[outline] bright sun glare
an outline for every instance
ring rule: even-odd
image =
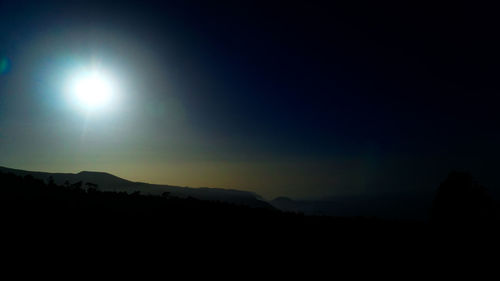
[[[70,82],[69,89],[72,96],[76,101],[79,106],[83,107],[87,110],[91,110],[104,107],[110,104],[110,102],[115,94],[116,88],[115,81],[107,74],[102,71],[95,70],[83,71],[75,75]]]

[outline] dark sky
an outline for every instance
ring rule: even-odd
[[[255,191],[265,196],[316,197],[351,194],[367,194],[391,191],[426,190],[436,187],[451,169],[468,170],[491,189],[500,184],[496,177],[500,153],[498,124],[499,64],[498,18],[493,7],[478,7],[456,3],[449,5],[425,5],[420,2],[388,3],[351,3],[272,1],[103,1],[93,2],[2,1],[0,5],[0,71],[0,164],[16,168],[56,171],[102,170],[128,179],[167,184],[234,188]],[[61,85],[72,67],[97,60],[113,72],[120,82],[120,100],[107,111],[88,117],[66,103]]]

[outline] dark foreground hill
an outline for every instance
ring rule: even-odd
[[[164,274],[178,274],[190,276],[193,272],[204,275],[208,272],[228,274],[238,269],[232,276],[238,279],[249,272],[259,272],[262,266],[274,268],[281,266],[290,271],[291,262],[304,267],[304,261],[315,261],[330,264],[333,257],[359,262],[360,250],[368,251],[371,246],[387,250],[386,241],[400,241],[418,233],[426,235],[425,226],[420,224],[396,224],[374,219],[362,219],[306,216],[282,212],[272,208],[256,208],[240,205],[166,195],[162,196],[131,194],[124,192],[100,191],[92,186],[81,188],[77,183],[63,186],[37,179],[29,175],[23,176],[0,172],[0,215],[2,254],[10,261],[16,261],[22,270],[16,272],[34,271],[33,264],[40,265],[43,269],[62,273],[64,269],[71,268],[70,276],[94,272],[93,276],[99,276],[97,268],[113,271],[113,275],[140,272],[141,277],[153,270],[160,271]],[[415,242],[404,247],[415,248]]]
[[[73,184],[81,181],[83,189],[87,187],[87,183],[96,184],[99,191],[107,191],[124,192],[131,194],[138,191],[144,195],[161,195],[166,192],[171,196],[181,198],[186,198],[190,197],[202,200],[218,201],[253,207],[274,208],[287,212],[301,213],[308,215],[347,217],[375,217],[394,220],[405,220],[409,219],[423,221],[427,219],[433,194],[426,194],[426,198],[414,196],[416,194],[408,194],[403,198],[399,196],[374,196],[339,198],[326,198],[322,200],[292,200],[281,197],[268,202],[256,193],[245,191],[216,188],[195,188],[166,185],[160,185],[129,181],[105,172],[96,172],[84,171],[77,173],[58,173],[38,172],[0,167],[0,171],[23,176],[30,175],[46,182],[51,178],[57,185]]]
[[[58,185],[53,181],[46,182],[29,175],[24,176],[0,172],[0,208],[3,246],[23,256],[34,251],[41,253],[41,259],[46,259],[55,252],[59,253],[59,258],[70,257],[83,258],[82,252],[92,256],[84,262],[87,266],[104,252],[112,252],[113,256],[122,255],[128,258],[127,264],[132,265],[145,258],[154,256],[156,261],[161,261],[166,257],[173,259],[189,259],[202,255],[203,259],[212,261],[219,255],[224,255],[224,260],[239,261],[258,261],[279,262],[284,258],[291,260],[303,260],[330,261],[334,258],[357,262],[369,253],[374,260],[394,251],[413,255],[417,251],[426,254],[427,249],[448,244],[455,248],[457,239],[461,239],[460,249],[468,242],[473,242],[474,246],[496,236],[495,228],[483,228],[481,224],[454,224],[450,231],[443,231],[437,226],[411,221],[387,221],[375,218],[314,216],[283,212],[273,208],[249,206],[197,199],[192,197],[180,198],[165,193],[161,196],[122,192],[102,191],[91,185],[83,189],[81,184]],[[477,236],[470,236],[471,229]]]
[[[334,237],[371,234],[367,239],[374,238],[379,231],[396,228],[400,231],[405,230],[422,228],[423,224],[409,223],[394,223],[376,219],[311,216],[283,212],[266,206],[260,207],[250,207],[245,205],[196,199],[192,197],[182,198],[165,193],[161,196],[149,195],[142,195],[138,192],[133,193],[108,191],[101,191],[91,185],[84,189],[80,183],[65,185],[59,185],[52,181],[45,182],[30,175],[23,176],[0,172],[1,193],[1,211],[4,223],[14,228],[27,228],[26,233],[37,235],[46,232],[60,232],[61,237],[71,237],[70,233],[76,230],[79,234],[84,233],[90,238],[95,236],[105,239],[143,237],[141,234],[147,233],[161,240],[189,237],[203,239],[224,237],[229,240],[236,240],[240,243],[247,243],[254,240],[263,241],[272,240],[296,242],[295,238],[311,242],[318,239],[327,241]],[[109,236],[119,235],[113,238]]]

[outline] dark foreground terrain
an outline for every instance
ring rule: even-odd
[[[496,203],[486,200],[475,202],[471,195],[467,195],[467,210],[453,205],[459,195],[448,197],[450,179],[443,184],[436,199],[442,205],[434,206],[435,219],[428,223],[409,221],[386,221],[375,218],[351,217],[306,216],[301,214],[283,212],[271,207],[251,207],[219,202],[171,196],[168,192],[158,196],[135,193],[100,191],[91,182],[82,187],[81,182],[59,185],[51,181],[45,182],[28,175],[22,176],[0,172],[2,230],[6,247],[18,249],[43,249],[42,253],[64,249],[73,252],[93,250],[95,254],[112,249],[112,253],[123,252],[130,253],[137,250],[154,252],[160,254],[179,250],[186,255],[213,254],[228,251],[249,257],[260,255],[262,259],[281,256],[306,258],[310,255],[339,255],[342,251],[353,255],[371,249],[380,254],[390,250],[403,251],[423,251],[434,245],[452,244],[455,239],[477,243],[497,239]],[[450,208],[465,210],[457,215],[463,216],[463,221],[457,220]],[[475,241],[471,235],[482,238]]]

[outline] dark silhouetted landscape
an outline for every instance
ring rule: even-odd
[[[72,280],[100,265],[116,272],[109,276],[95,274],[87,279],[120,279],[117,273],[140,270],[139,280],[155,269],[162,269],[159,278],[195,279],[190,273],[202,274],[204,279],[220,279],[216,274],[241,266],[231,279],[288,279],[287,272],[297,279],[340,278],[341,261],[354,267],[351,273],[372,273],[365,263],[392,273],[403,263],[416,267],[397,277],[404,280],[423,269],[440,266],[456,257],[467,263],[483,257],[496,256],[495,244],[500,244],[500,114],[500,49],[498,8],[492,3],[423,1],[139,0],[0,0],[0,227],[6,258],[21,266],[17,273],[35,273],[37,279],[44,279],[32,265],[52,263],[43,270],[62,274],[63,269],[76,267],[61,278]],[[304,277],[294,274],[309,261],[317,267]],[[277,277],[268,275],[262,264],[284,274]],[[486,254],[464,254],[469,250],[490,251]],[[331,272],[313,277],[320,268]],[[211,265],[203,270],[195,260]],[[454,263],[454,272],[467,267]],[[256,278],[246,273],[262,274]]]
[[[373,215],[365,216],[353,216],[344,210],[368,210],[370,201],[380,203],[380,197],[359,201],[353,206],[336,206],[336,202],[295,201],[282,197],[266,202],[256,194],[232,190],[162,186],[131,182],[106,173],[98,172],[83,172],[76,174],[33,172],[4,168],[0,168],[2,211],[6,228],[29,233],[42,232],[50,236],[66,233],[65,239],[72,234],[92,241],[94,233],[116,235],[120,241],[123,234],[134,239],[146,239],[149,234],[164,240],[189,241],[202,233],[204,241],[236,240],[247,245],[257,243],[296,243],[300,241],[308,241],[314,245],[330,246],[339,243],[365,243],[377,241],[384,243],[417,238],[416,243],[428,243],[433,236],[460,231],[458,237],[480,231],[488,231],[491,236],[499,230],[499,203],[488,194],[486,189],[474,181],[470,174],[452,171],[436,190],[432,205],[427,206],[429,217],[423,220],[409,218],[389,219]],[[387,198],[383,201],[387,206],[383,212],[398,212],[400,208],[393,201],[400,202],[400,198]],[[315,214],[314,208],[326,211],[323,215]],[[343,204],[350,204],[347,199]]]

